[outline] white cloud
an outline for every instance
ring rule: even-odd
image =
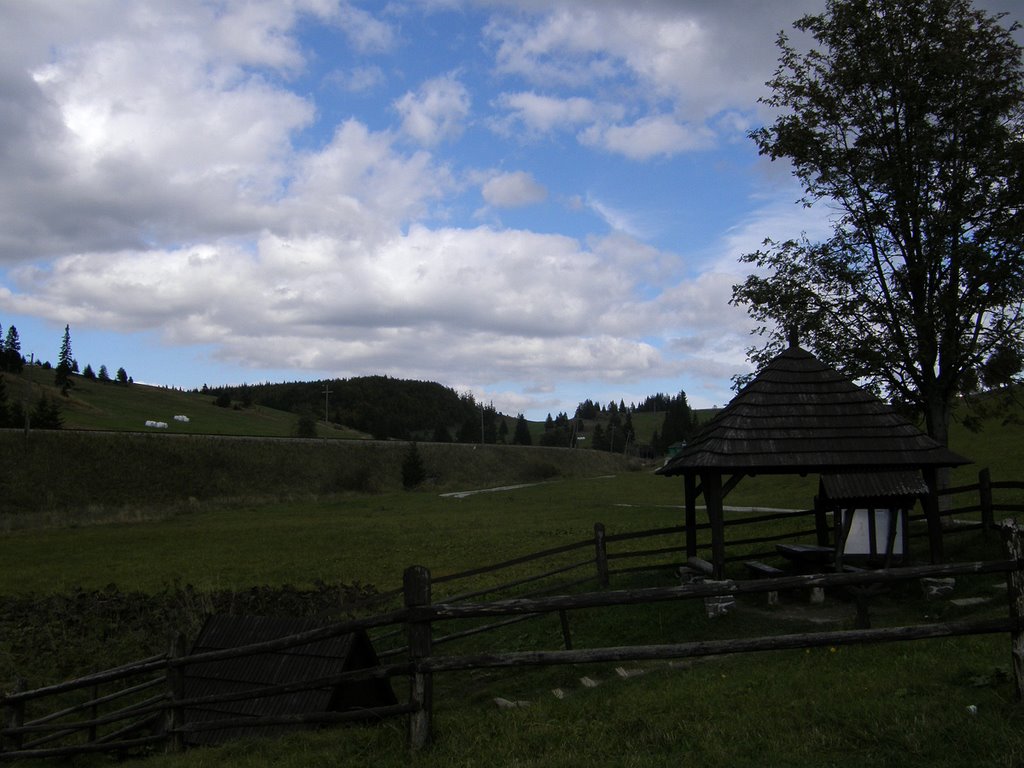
[[[291,137],[314,118],[313,104],[242,69],[247,53],[215,50],[219,34],[203,11],[177,14],[160,6],[133,5],[111,32],[56,48],[50,60],[31,59],[19,69],[5,67],[0,75],[10,84],[3,109],[17,155],[5,155],[0,184],[0,259],[8,262],[72,250],[119,249],[167,238],[183,241],[245,232],[274,222],[273,202],[290,171]],[[281,50],[266,54],[279,63],[294,63]]]
[[[549,95],[528,100],[526,91],[501,105],[524,125],[541,131],[573,123],[585,127],[580,136],[587,143],[636,159],[706,148],[720,131],[731,138],[757,109],[757,98],[765,93],[764,83],[775,64],[774,34],[804,13],[821,9],[820,0],[792,0],[786,4],[724,0],[714,3],[680,0],[669,2],[616,2],[583,4],[565,1],[549,3],[518,2],[524,12],[497,17],[485,30],[495,45],[496,71],[505,76],[524,78],[545,88]],[[629,106],[634,120],[622,125],[625,114],[610,119],[585,113],[598,100]]]
[[[344,90],[353,93],[363,93],[374,90],[383,84],[386,79],[384,72],[379,66],[372,65],[370,66],[360,66],[345,70],[335,70],[325,78],[326,82],[335,84]]]
[[[502,133],[511,134],[522,128],[530,134],[544,134],[561,130],[572,130],[578,126],[592,123],[598,120],[620,120],[624,115],[624,108],[618,104],[599,103],[584,97],[559,97],[528,91],[500,94],[496,105],[508,113],[496,123]]]
[[[351,43],[357,51],[365,53],[378,53],[391,50],[396,44],[396,33],[391,25],[375,17],[370,13],[347,2],[341,2],[337,10],[338,22],[345,31]]]
[[[622,210],[592,196],[587,196],[585,203],[586,207],[595,213],[615,232],[627,234],[631,237],[642,238],[645,234],[642,228],[637,222],[637,217],[635,213]]]
[[[406,156],[395,151],[390,134],[371,132],[364,124],[350,120],[338,126],[331,140],[323,149],[299,156],[295,164],[294,177],[285,196],[280,199],[278,209],[287,219],[290,231],[301,234],[312,232],[342,234],[345,238],[372,241],[391,234],[402,224],[424,213],[430,200],[438,196],[450,182],[446,170],[435,168],[428,153],[419,152]]]
[[[458,30],[421,59],[401,58],[420,31],[422,5],[369,11],[345,0],[94,1],[88,14],[61,0],[33,0],[0,9],[0,261],[8,265],[0,292],[0,312],[127,332],[152,329],[169,345],[206,344],[215,358],[243,367],[346,375],[380,373],[491,387],[511,403],[551,402],[565,381],[635,386],[637,380],[678,378],[682,369],[720,378],[746,343],[744,313],[726,308],[737,253],[766,234],[799,232],[792,207],[764,205],[726,234],[711,253],[676,255],[657,246],[650,207],[614,190],[625,158],[639,160],[635,184],[648,183],[647,171],[747,129],[761,82],[774,64],[773,37],[777,4],[681,0],[553,4],[537,0],[430,9]],[[597,214],[613,231],[598,238],[589,215],[536,225],[565,235],[468,225],[478,188],[491,210],[530,205],[546,200],[551,193]],[[614,157],[576,169],[561,165],[567,137]],[[470,90],[492,113],[497,136],[475,133]],[[461,39],[484,13],[498,15],[483,41]],[[453,61],[445,53],[472,48],[475,56]],[[334,47],[311,48],[311,38],[328,38]],[[793,0],[786,23],[804,10]],[[538,396],[515,398],[516,385]],[[407,77],[400,90],[373,98]]]
[[[445,140],[457,137],[463,131],[463,123],[469,114],[471,102],[469,92],[456,78],[453,73],[425,82],[416,93],[408,92],[396,101],[394,105],[401,117],[403,131],[424,146],[433,146]]]
[[[492,177],[483,184],[481,191],[485,200],[489,205],[500,208],[512,208],[530,205],[544,201],[547,197],[547,190],[528,173],[521,171],[517,172],[500,174]]]
[[[714,138],[709,129],[680,124],[670,116],[656,115],[643,118],[629,125],[594,125],[580,133],[580,143],[593,146],[637,160],[646,160],[659,156],[671,156],[682,152],[707,148],[713,144]]]

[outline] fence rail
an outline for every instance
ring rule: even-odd
[[[985,633],[1009,633],[1018,695],[1024,692],[1024,552],[1016,524],[1002,524],[1008,553],[1005,560],[901,567],[892,569],[685,584],[680,586],[606,590],[611,576],[653,568],[687,567],[687,559],[666,564],[664,557],[686,552],[685,545],[649,546],[651,539],[678,536],[686,529],[676,526],[645,531],[608,534],[599,522],[592,538],[433,579],[426,568],[416,566],[405,571],[403,588],[386,594],[386,598],[402,595],[403,607],[365,618],[348,619],[290,636],[237,648],[186,655],[180,638],[163,654],[73,680],[30,690],[24,684],[0,697],[0,761],[106,751],[124,752],[163,746],[167,750],[182,749],[186,736],[204,729],[342,722],[355,719],[409,716],[409,744],[414,750],[431,741],[433,700],[432,675],[458,670],[611,661],[667,659],[844,644],[889,642]],[[931,577],[1006,573],[1011,608],[1007,618],[698,642],[573,649],[568,615],[575,610],[819,588],[864,588]],[[401,660],[333,676],[199,698],[185,698],[183,681],[189,666],[289,649],[354,632],[394,628],[377,639],[404,636],[407,645],[379,653],[382,661],[398,655]],[[184,715],[190,707],[274,696],[359,681],[408,677],[410,691],[404,702],[377,708],[191,722]],[[463,655],[437,655],[436,646],[533,618],[558,614],[562,630],[564,649]],[[959,506],[945,515],[982,513],[976,527],[992,530],[995,511],[1024,511],[1024,505],[993,502],[993,491],[1024,490],[1024,482],[992,482],[983,471],[978,483],[949,489],[947,495],[978,494],[978,504]],[[512,568],[570,556],[586,548],[589,556],[544,565],[540,573],[516,574],[504,584],[460,590],[435,601],[432,590]],[[799,520],[817,513],[809,510],[792,513],[755,514],[726,522],[735,526]],[[476,598],[571,574],[575,577],[521,595],[474,603]],[[731,545],[754,545],[801,536],[821,535],[817,527],[735,540]],[[436,634],[436,624],[482,619],[491,623]],[[548,594],[590,582],[602,589],[575,594]],[[611,570],[608,564],[636,560],[638,565]],[[643,544],[642,548],[617,549],[631,541]]]

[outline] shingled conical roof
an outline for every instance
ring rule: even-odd
[[[706,471],[729,473],[821,473],[913,469],[958,465],[970,462],[940,444],[894,412],[892,408],[795,344],[776,357],[718,414],[688,442],[687,446],[657,473],[667,475]]]

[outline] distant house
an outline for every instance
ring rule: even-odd
[[[684,477],[688,557],[696,555],[697,540],[696,501],[703,494],[712,533],[712,562],[717,576],[723,575],[725,556],[723,498],[746,476],[766,474],[817,474],[829,477],[880,477],[886,473],[899,472],[914,478],[913,500],[921,500],[928,520],[932,560],[941,559],[942,539],[935,494],[938,469],[970,463],[967,459],[947,449],[897,414],[892,408],[794,343],[775,358],[678,452],[656,473]]]

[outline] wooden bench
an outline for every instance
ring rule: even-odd
[[[776,549],[780,555],[799,564],[816,566],[831,564],[835,558],[835,550],[831,547],[801,544],[777,544]]]
[[[780,577],[786,575],[784,570],[760,561],[745,561],[744,565],[751,575],[758,578],[771,578]]]
[[[714,572],[713,564],[701,558],[695,556],[688,558],[686,563],[682,565],[676,571],[682,585],[696,581],[702,581],[713,576]]]
[[[758,578],[777,578],[786,575],[784,570],[760,561],[745,561],[744,566],[753,577]],[[773,590],[766,593],[768,605],[773,606],[778,605],[779,601],[779,596],[777,591]]]
[[[714,574],[714,567],[712,563],[696,556],[692,556],[687,559],[686,565],[694,571],[709,577]]]

